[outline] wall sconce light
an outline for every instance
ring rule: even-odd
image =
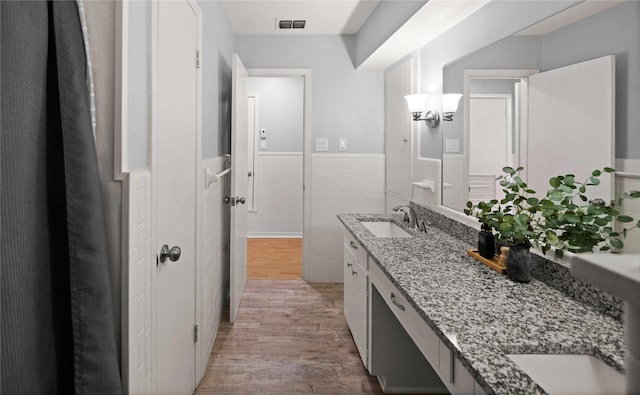
[[[414,121],[425,121],[426,125],[431,128],[435,128],[439,124],[440,118],[440,114],[436,111],[426,111],[423,119],[422,115],[426,107],[426,103],[429,96],[428,94],[412,94],[412,95],[403,96],[407,102],[411,114]],[[443,97],[443,121],[452,121],[453,115],[457,109],[459,100],[462,95],[460,94],[445,94]]]
[[[443,121],[452,121],[454,113],[456,112],[458,107],[459,101],[463,94],[444,94],[443,97],[442,107],[443,113]]]

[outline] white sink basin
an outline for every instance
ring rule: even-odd
[[[379,221],[377,222],[361,222],[367,229],[377,237],[386,238],[409,238],[413,236],[402,229],[402,228],[391,222],[383,221]]]
[[[508,354],[507,356],[513,361],[542,388],[551,395],[561,394],[570,395],[579,394],[583,395],[598,394],[608,395],[625,394],[625,376],[591,355],[565,354]]]

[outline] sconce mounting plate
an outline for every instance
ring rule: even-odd
[[[424,120],[427,126],[431,128],[435,128],[439,124],[440,118],[439,113],[435,111],[427,111],[423,120]]]

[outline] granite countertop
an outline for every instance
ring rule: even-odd
[[[426,234],[410,228],[397,216],[345,214],[338,217],[395,285],[456,356],[488,394],[546,393],[509,359],[505,354],[530,353],[561,353],[594,355],[618,371],[624,372],[624,328],[620,322],[593,309],[536,280],[524,284],[515,282],[467,256],[466,250],[473,247],[436,228],[427,228]],[[359,221],[385,221],[393,221],[415,237],[409,238],[376,238]]]

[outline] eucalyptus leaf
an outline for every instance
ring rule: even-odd
[[[614,248],[618,249],[622,249],[624,245],[624,244],[621,240],[616,238],[612,238],[610,241],[611,246]]]

